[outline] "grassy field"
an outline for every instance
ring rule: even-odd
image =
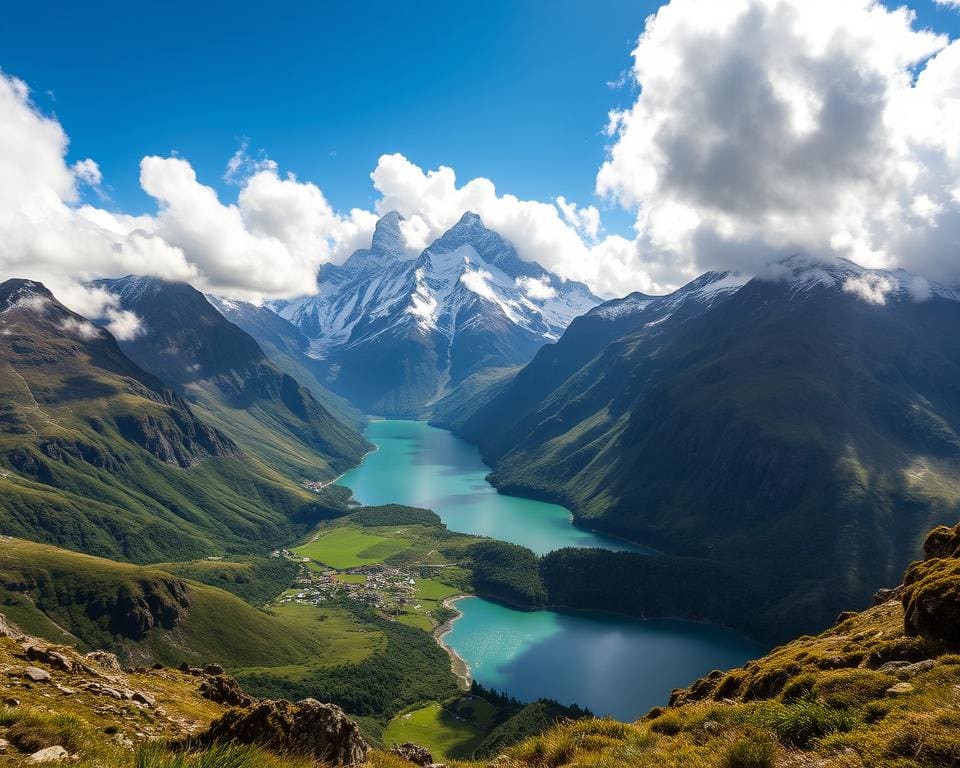
[[[426,630],[431,632],[438,623],[434,617],[435,613],[442,605],[443,600],[461,593],[463,591],[433,579],[417,579],[416,584],[416,590],[415,594],[416,604],[406,607],[406,612],[396,618],[400,622]]]
[[[445,709],[439,704],[434,703],[422,708],[399,715],[390,721],[383,735],[384,744],[389,746],[395,743],[414,742],[427,748],[432,754],[435,760],[447,757],[452,751],[459,753],[468,752],[482,740],[483,733],[472,724]]]
[[[399,537],[393,538],[367,533],[357,528],[346,526],[341,526],[323,532],[311,541],[291,551],[339,570],[379,563],[411,546],[411,541]]]

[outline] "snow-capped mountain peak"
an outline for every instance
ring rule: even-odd
[[[342,265],[325,265],[318,277],[318,294],[277,308],[311,340],[311,355],[330,364],[332,386],[348,368],[356,369],[356,356],[384,354],[397,346],[428,348],[430,374],[422,373],[419,398],[428,399],[446,384],[485,367],[515,365],[528,361],[540,346],[559,337],[572,320],[600,302],[583,284],[562,280],[535,263],[523,261],[505,238],[485,227],[479,215],[467,211],[459,221],[413,260],[404,255],[399,214],[389,213],[378,222],[370,248],[357,251]]]

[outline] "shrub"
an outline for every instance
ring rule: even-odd
[[[885,691],[898,681],[892,676],[872,670],[864,669],[852,669],[830,672],[821,674],[813,687],[813,694],[829,706],[839,709],[864,706],[866,703],[883,697]]]
[[[774,741],[769,735],[757,732],[748,734],[738,741],[729,746],[722,757],[721,764],[722,768],[769,768],[773,767],[776,750],[776,745]]]
[[[172,753],[157,744],[150,744],[137,751],[135,768],[309,768],[313,764],[309,760],[286,757],[277,757],[257,747],[245,745],[219,745],[198,753]]]
[[[815,701],[801,700],[791,704],[772,702],[758,711],[758,724],[773,731],[782,744],[799,748],[807,748],[814,740],[835,732],[844,732],[850,730],[854,723],[852,716],[844,710],[837,710]]]

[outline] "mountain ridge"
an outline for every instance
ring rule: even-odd
[[[469,213],[415,258],[408,258],[401,248],[400,216],[392,212],[379,220],[370,248],[357,251],[342,265],[325,264],[318,276],[318,294],[301,300],[276,304],[276,310],[311,339],[311,355],[327,364],[326,386],[354,401],[363,411],[389,416],[420,417],[428,403],[474,373],[526,363],[544,342],[557,338],[572,318],[599,302],[582,283],[563,282],[534,263],[521,261],[514,248],[500,235],[486,228],[477,214]]]

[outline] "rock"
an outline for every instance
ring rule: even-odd
[[[939,526],[929,533],[923,545],[925,560],[939,558],[953,558],[960,557],[960,524],[952,528],[945,526]]]
[[[912,564],[906,573],[902,598],[904,617],[904,629],[907,635],[924,637],[951,644],[960,643],[960,559],[949,558],[926,560]]]
[[[154,697],[143,692],[135,691],[131,697],[132,701],[151,707],[156,707],[156,701]]]
[[[702,728],[706,733],[711,734],[715,734],[719,732],[721,728],[719,723],[714,720],[708,720],[703,723]]]
[[[256,701],[250,696],[244,693],[235,679],[222,675],[217,675],[204,680],[200,685],[201,696],[217,703],[238,707],[249,707]]]
[[[3,753],[7,751],[10,745],[9,741],[6,739],[0,738],[0,753]]]
[[[407,742],[399,745],[394,744],[390,752],[418,766],[427,766],[433,763],[433,758],[431,753],[426,748],[413,743]]]
[[[887,689],[886,694],[890,696],[898,696],[912,693],[915,689],[912,684],[905,682],[900,682]]]
[[[33,753],[27,760],[28,763],[37,764],[61,761],[69,757],[68,752],[60,745],[45,748]]]
[[[894,674],[901,679],[907,679],[931,670],[933,669],[936,663],[933,659],[929,659],[906,665],[895,671]]]
[[[20,706],[20,700],[14,697],[7,697],[3,699],[3,704],[8,707],[15,707]]]
[[[335,705],[323,704],[313,699],[305,699],[296,703],[283,700],[261,700],[249,708],[231,710],[212,723],[207,731],[187,740],[187,746],[204,748],[216,742],[232,742],[258,745],[276,753],[302,756],[333,765],[344,766],[359,765],[365,761],[369,748],[360,734],[358,726]]]
[[[877,671],[887,674],[895,674],[900,670],[911,665],[912,662],[900,660],[895,660],[884,663]]]
[[[24,669],[23,676],[33,682],[49,682],[51,678],[50,672],[35,667],[29,666]]]
[[[27,658],[32,661],[38,661],[47,664],[56,669],[70,673],[74,671],[74,665],[72,660],[68,656],[63,653],[38,646],[31,645],[26,648],[25,653]]]
[[[217,675],[223,675],[225,672],[224,668],[218,664],[208,664],[203,668],[203,672],[208,675],[216,676]]]
[[[835,623],[839,624],[852,618],[856,617],[859,614],[855,611],[846,610],[841,612],[838,616]]]
[[[115,654],[101,650],[97,650],[86,654],[85,658],[112,672],[120,673],[122,669],[118,658]]]
[[[4,615],[0,613],[0,637],[7,637],[17,641],[24,639],[27,636],[15,626],[9,623]]]

